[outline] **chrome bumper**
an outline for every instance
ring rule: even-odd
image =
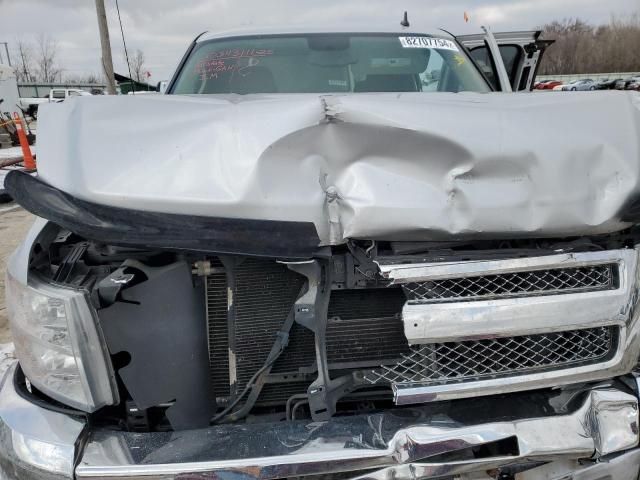
[[[12,367],[6,372],[4,379],[0,381],[0,480],[24,480],[65,479],[73,478],[75,462],[76,444],[85,426],[83,421],[36,406],[18,395],[14,387],[13,379],[16,367]]]
[[[335,418],[323,424],[300,422],[267,424],[224,425],[201,430],[171,433],[132,433],[101,430],[88,431],[83,421],[38,407],[18,395],[13,385],[11,368],[0,388],[0,478],[9,480],[93,478],[107,479],[212,478],[232,475],[236,478],[272,479],[303,475],[350,472],[353,479],[410,479],[490,470],[557,460],[586,459],[590,466],[581,465],[573,478],[599,478],[588,473],[616,472],[615,478],[636,478],[640,463],[638,444],[638,398],[611,387],[596,388],[583,393],[577,407],[560,414],[569,397],[558,393],[546,395],[546,400],[559,408],[553,415],[530,418],[515,417],[496,421],[473,417],[471,422],[456,420],[443,411],[435,414],[432,407],[407,408],[375,414]],[[455,453],[479,451],[479,447],[502,444],[500,455],[463,456]],[[531,393],[532,402],[542,394]],[[622,474],[635,471],[636,477]]]

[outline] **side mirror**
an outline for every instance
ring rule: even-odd
[[[168,80],[164,80],[157,83],[157,91],[162,94],[163,94],[166,92],[169,82]]]

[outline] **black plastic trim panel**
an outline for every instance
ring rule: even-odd
[[[215,253],[239,254],[253,256],[293,258],[309,258],[318,253],[320,240],[313,222],[303,222],[210,217],[153,212],[101,205],[81,200],[59,190],[24,172],[12,171],[5,177],[5,187],[18,204],[30,212],[88,239],[108,244],[196,251]]]

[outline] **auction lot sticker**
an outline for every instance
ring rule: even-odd
[[[426,48],[450,50],[458,52],[459,50],[455,42],[447,39],[421,36],[413,36],[411,37],[399,37],[399,39],[403,48]]]

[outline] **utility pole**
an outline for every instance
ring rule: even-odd
[[[4,44],[5,49],[7,58],[7,62],[9,66],[12,66],[8,48],[8,43],[6,42],[0,42],[0,44]]]
[[[111,49],[104,0],[95,0],[102,52],[102,63],[103,69],[107,82],[107,94],[116,95],[115,81]]]

